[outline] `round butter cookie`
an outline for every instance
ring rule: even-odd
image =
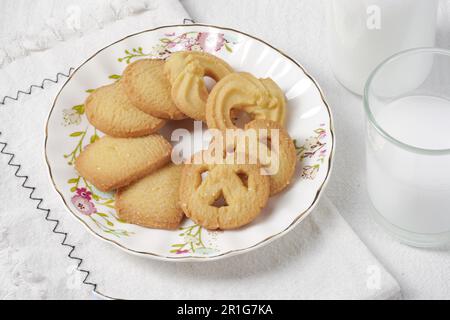
[[[243,72],[229,74],[218,82],[213,88],[208,96],[206,108],[206,118],[208,127],[223,130],[229,128],[238,129],[232,119],[240,112],[244,112],[248,114],[251,119],[267,119],[277,122],[283,126],[284,124],[286,109],[286,101],[283,92],[275,82],[269,78],[259,79],[249,73]]]
[[[124,188],[119,189],[116,194],[115,201],[115,206],[120,219],[130,223],[152,228],[169,229],[176,229],[182,220],[184,214],[179,204],[179,190],[183,165],[176,165],[171,163],[160,169]]]
[[[123,89],[121,81],[98,88],[92,93],[88,97],[85,102],[85,110],[88,121],[96,128],[108,135],[116,137],[137,137],[151,134],[164,126],[165,121],[145,113],[133,106]]]
[[[205,151],[193,155],[193,161],[189,164],[185,164],[182,174],[180,186],[180,204],[185,214],[195,222],[208,229],[234,229],[246,225],[256,218],[266,204],[269,196],[270,188],[268,177],[260,174],[260,166],[256,164],[226,164],[212,163],[205,159],[210,159]]]
[[[166,62],[165,67],[166,74],[172,86],[171,93],[172,98],[178,108],[185,114],[193,119],[205,121],[205,108],[208,95],[208,90],[205,84],[204,77],[207,76],[213,78],[216,82],[234,71],[224,60],[212,55],[204,52],[186,51],[180,51],[172,54]]]
[[[164,73],[164,60],[158,59],[142,59],[134,62],[127,66],[123,73],[122,80],[125,90],[131,102],[142,111],[156,117],[176,120],[187,118],[176,106],[171,97],[171,85]]]

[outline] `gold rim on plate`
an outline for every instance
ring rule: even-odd
[[[335,137],[333,123],[332,113],[321,88],[316,81],[305,69],[302,65],[279,49],[258,38],[243,32],[230,28],[206,24],[195,23],[190,25],[182,24],[166,25],[146,30],[129,35],[106,46],[96,52],[75,69],[58,92],[54,100],[45,125],[45,140],[44,145],[45,161],[47,165],[50,179],[54,188],[60,196],[64,204],[74,217],[78,220],[95,236],[102,240],[113,244],[125,251],[136,255],[154,258],[159,260],[168,261],[192,262],[193,261],[217,260],[225,257],[229,257],[250,251],[268,244],[274,240],[284,235],[304,219],[315,207],[329,179],[332,169],[335,146]],[[213,256],[171,257],[153,253],[134,250],[126,247],[114,240],[106,238],[96,232],[83,220],[75,214],[67,203],[61,191],[59,190],[54,181],[51,167],[48,160],[47,152],[48,130],[48,124],[56,103],[60,94],[64,88],[80,68],[104,50],[128,38],[141,34],[167,28],[176,27],[189,28],[195,26],[211,28],[222,30],[235,32],[260,42],[276,51],[299,67],[302,71],[313,83],[318,90],[322,100],[326,107],[329,117],[329,126],[332,139],[332,145],[330,154],[328,160],[328,169],[326,175],[315,196],[310,206],[296,217],[290,225],[283,230],[262,240],[255,244],[246,248],[232,250]]]

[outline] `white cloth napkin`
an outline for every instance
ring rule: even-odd
[[[47,22],[52,26],[50,34],[44,40],[39,40],[41,33],[34,34],[32,39],[19,37],[9,45],[3,41],[0,50],[0,57],[4,56],[0,61],[4,66],[0,71],[0,104],[6,96],[17,97],[17,90],[28,92],[33,83],[33,90],[39,89],[44,79],[56,80],[59,74],[68,75],[72,67],[77,67],[88,57],[105,46],[130,34],[163,25],[172,24],[182,24],[187,14],[178,0],[155,0],[137,1],[117,0],[115,1],[98,1],[97,8],[80,7],[75,6],[70,10],[70,5],[67,10],[75,13],[59,20]],[[82,29],[70,31],[67,25],[75,24],[72,28],[77,27],[75,22],[78,18],[88,26]],[[51,43],[52,47],[46,50],[38,50],[40,42]],[[92,1],[83,1],[79,5],[89,3],[94,7]],[[89,21],[84,22],[84,20],[89,15]]]
[[[43,156],[44,125],[53,100],[65,79],[62,75],[57,84],[46,81],[43,89],[33,89],[31,95],[20,95],[17,101],[8,98],[0,109],[0,258],[0,298],[87,298],[91,289],[103,295],[118,298],[158,299],[212,299],[217,298],[250,299],[254,298],[269,299],[378,299],[399,298],[400,292],[398,284],[362,243],[328,200],[324,198],[307,219],[286,236],[250,253],[214,262],[194,263],[174,263],[155,261],[130,255],[95,238],[69,214],[50,184]],[[31,54],[0,69],[0,87],[7,88],[0,95],[0,103],[6,94],[16,97],[16,91],[41,83],[44,76],[54,80],[58,72],[65,73],[103,46],[127,34],[164,24],[181,23],[188,15],[176,0],[153,1],[157,7],[112,23],[95,32],[59,44],[48,50]],[[50,233],[56,223],[58,219],[57,234]],[[57,245],[64,240],[66,246]],[[75,271],[77,267],[86,271]],[[63,258],[68,254],[72,259]]]

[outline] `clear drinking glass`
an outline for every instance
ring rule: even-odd
[[[364,105],[366,113],[366,161],[367,187],[377,220],[399,239],[407,244],[424,247],[432,247],[450,243],[450,51],[434,48],[418,48],[404,51],[393,56],[383,62],[373,71],[366,84],[364,95]]]

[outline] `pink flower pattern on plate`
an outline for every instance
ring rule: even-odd
[[[94,204],[89,200],[82,196],[78,195],[74,195],[71,199],[72,204],[73,204],[78,211],[83,214],[86,215],[90,216],[92,214],[97,212],[97,210]]]
[[[196,40],[202,50],[207,52],[211,52],[218,51],[223,47],[225,43],[225,39],[223,34],[219,33],[218,33],[199,32],[197,36]]]
[[[91,200],[91,197],[92,193],[85,188],[77,188],[76,192],[77,194],[78,195],[87,200]]]

